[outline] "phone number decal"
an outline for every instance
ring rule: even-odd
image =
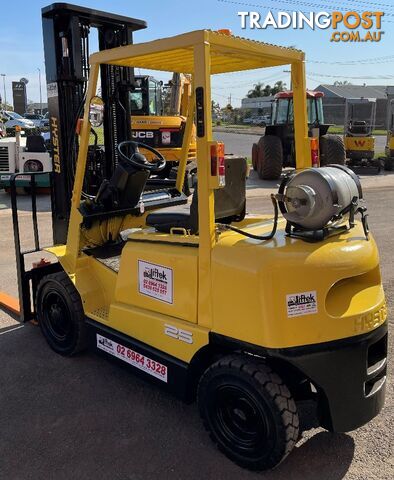
[[[137,352],[103,336],[99,334],[96,334],[97,342],[97,347],[105,352],[114,356],[139,369],[150,375],[151,375],[167,383],[167,366],[164,365],[148,357]]]

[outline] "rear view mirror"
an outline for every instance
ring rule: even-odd
[[[103,122],[104,110],[104,103],[101,97],[96,96],[92,97],[92,98],[90,102],[89,111],[89,121],[92,127],[99,127],[101,126]]]

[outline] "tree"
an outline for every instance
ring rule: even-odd
[[[269,84],[265,85],[261,82],[255,84],[253,89],[248,91],[247,97],[249,98],[253,98],[269,96],[273,95],[286,89],[286,85],[287,84],[282,81],[277,81],[272,88]]]
[[[263,92],[263,96],[270,96],[272,91],[272,87],[268,84],[264,87]]]
[[[214,114],[218,114],[220,111],[220,107],[219,103],[214,101],[214,100],[211,101],[211,105],[212,113]]]
[[[247,92],[247,97],[249,98],[253,98],[262,97],[263,95],[263,88],[264,84],[260,82],[256,83],[258,84],[255,84],[253,89],[249,90],[248,94]]]
[[[339,86],[352,85],[351,82],[350,82],[346,80],[342,81],[338,81],[338,80],[334,82],[334,86]]]
[[[286,83],[285,83],[282,81],[277,81],[271,91],[271,95],[274,95],[285,90],[286,90]]]
[[[220,116],[221,111],[219,103],[218,103],[213,100],[211,102],[211,108],[212,118],[214,119],[218,119]]]

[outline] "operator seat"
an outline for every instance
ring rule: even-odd
[[[349,126],[349,133],[355,135],[367,134],[368,133],[368,129],[366,121],[353,121]]]
[[[225,161],[225,187],[214,190],[215,206],[215,220],[224,223],[229,223],[232,221],[240,221],[245,217],[246,195],[246,183],[247,163],[245,158],[226,156]],[[193,234],[198,234],[198,196],[197,187],[194,190],[190,208],[190,212],[158,212],[149,214],[146,219],[146,225],[154,227],[158,232],[168,233],[174,228],[184,229],[189,231]]]

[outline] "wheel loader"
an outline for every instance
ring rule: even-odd
[[[264,135],[260,139],[252,148],[252,164],[261,179],[270,180],[279,179],[284,167],[295,167],[296,161],[296,153],[294,141],[294,116],[293,91],[284,91],[276,94],[272,105],[271,124],[266,126]],[[312,165],[345,164],[345,150],[342,138],[337,135],[328,135],[330,125],[324,123],[322,98],[324,93],[315,91],[306,91],[308,122],[309,136],[315,138]]]
[[[318,425],[332,432],[352,431],[374,418],[383,407],[385,395],[387,343],[387,315],[376,244],[369,230],[361,186],[355,173],[341,165],[311,168],[313,142],[309,136],[303,52],[234,36],[228,31],[198,30],[166,38],[104,50],[89,56],[90,67],[66,240],[44,249],[54,260],[43,259],[29,268],[21,248],[16,196],[12,194],[16,254],[22,322],[35,318],[50,348],[68,358],[90,348],[188,401],[196,400],[204,425],[221,451],[240,466],[254,470],[272,469],[288,456],[306,427],[299,419],[305,402],[313,407]],[[211,113],[211,75],[291,64],[294,113],[294,145],[298,170],[284,179],[277,193],[271,196],[273,215],[249,215],[246,194],[246,158],[225,154],[225,144],[213,141]],[[115,140],[105,111],[111,107],[111,98],[99,98],[97,87],[100,73],[115,66],[121,77],[131,67],[180,72],[191,75],[192,87],[176,183],[169,185],[154,176],[166,167],[165,155],[153,147],[132,139],[128,133],[113,142],[119,161],[107,172],[94,199],[82,194],[87,173],[90,132],[100,124],[100,109],[108,146]],[[198,182],[190,203],[181,188],[195,119],[196,123]],[[33,200],[34,251],[41,251],[35,205]],[[113,166],[113,148],[107,148],[103,160]],[[54,222],[54,237],[63,228],[63,223]],[[54,203],[53,216],[56,220],[58,205]],[[13,191],[18,174],[11,179]],[[154,157],[148,162],[145,151]],[[39,173],[30,179],[33,185]]]
[[[179,162],[191,86],[189,79],[184,75],[175,73],[172,80],[166,85],[167,95],[170,97],[168,111],[166,111],[163,103],[164,92],[163,83],[151,76],[135,75],[135,86],[130,95],[132,126],[132,138],[137,141],[141,141],[162,151],[168,162]],[[194,129],[188,155],[190,160],[195,159],[195,131]]]
[[[166,93],[169,97],[169,105],[166,112],[163,100],[165,95],[163,88],[163,82],[156,80],[153,76],[143,75],[135,76],[135,85],[130,94],[130,110],[132,122],[132,138],[151,146],[162,152],[168,162],[166,168],[159,175],[164,178],[172,178],[176,176],[176,171],[180,158],[187,111],[191,88],[190,81],[186,76],[175,72],[166,89]],[[196,137],[194,127],[188,153],[187,176],[196,175],[196,165],[195,161],[196,151]],[[189,186],[186,181],[185,191],[189,192]],[[151,153],[145,152],[148,159],[152,157]]]

